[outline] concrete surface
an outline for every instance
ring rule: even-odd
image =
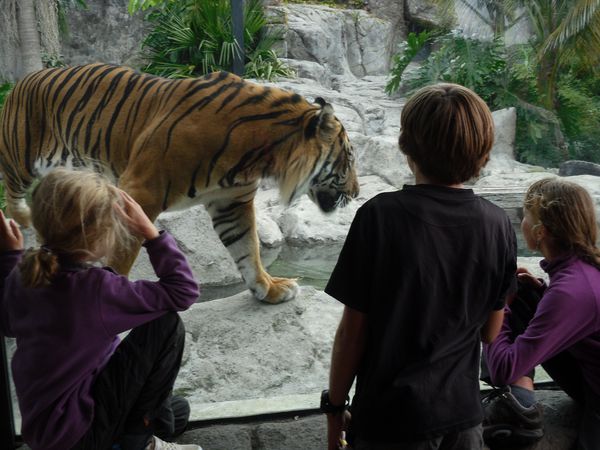
[[[194,443],[202,446],[204,450],[326,450],[326,418],[313,410],[292,416],[287,416],[244,420],[238,419],[237,423],[208,423],[189,430],[179,439],[178,443]],[[539,400],[544,406],[545,434],[541,441],[531,446],[509,449],[512,450],[572,450],[575,441],[578,413],[575,403],[561,391],[539,390],[537,394]],[[510,450],[508,449],[493,448],[489,450]]]
[[[313,409],[295,413],[284,413],[232,419],[223,419],[192,423],[189,430],[178,439],[179,444],[197,444],[202,446],[203,450],[326,450],[326,418]],[[537,390],[537,397],[544,407],[545,434],[541,441],[533,445],[525,447],[501,448],[496,447],[487,450],[574,450],[579,412],[574,402],[561,391],[551,390]],[[22,445],[18,450],[30,450],[28,446]]]

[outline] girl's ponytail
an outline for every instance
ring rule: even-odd
[[[49,285],[58,271],[59,267],[58,256],[46,247],[42,247],[37,249],[29,249],[25,254],[20,264],[20,270],[22,282],[25,287],[36,288],[44,287]]]
[[[600,270],[600,248],[599,248],[593,244],[589,244],[582,246],[577,246],[575,249],[576,254],[583,260],[588,263],[596,267]]]

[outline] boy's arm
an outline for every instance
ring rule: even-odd
[[[516,235],[508,216],[506,216],[506,230],[508,230],[506,237],[507,243],[504,270],[504,275],[502,283],[502,292],[494,305],[492,310],[480,331],[481,341],[486,344],[492,343],[500,333],[504,319],[504,305],[512,303],[517,291],[517,279],[515,275],[517,268],[517,250]]]
[[[330,402],[334,405],[341,405],[345,402],[356,375],[364,354],[367,332],[367,315],[346,305],[334,339],[330,372],[329,391]],[[328,414],[328,446],[330,450],[338,448],[338,444],[343,425],[343,414]]]
[[[504,318],[504,308],[492,311],[489,316],[488,319],[480,331],[481,341],[487,344],[491,343],[498,335],[502,327],[503,322]]]
[[[329,393],[330,400],[335,406],[344,403],[352,385],[364,352],[366,337],[367,315],[352,308],[346,306],[335,336],[332,352]]]

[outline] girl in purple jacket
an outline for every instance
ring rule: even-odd
[[[541,438],[543,431],[540,405],[535,402],[533,387],[533,369],[540,364],[559,386],[582,406],[583,412],[578,438],[578,449],[600,450],[600,250],[597,245],[598,229],[593,202],[587,191],[579,185],[555,177],[534,182],[528,190],[525,198],[522,225],[523,234],[529,248],[541,252],[544,258],[539,264],[549,276],[548,287],[524,269],[519,269],[517,274],[521,287],[516,299],[506,308],[503,326],[500,334],[493,343],[483,346],[491,380],[494,385],[506,387],[497,391],[485,407],[484,436],[490,445],[499,440],[505,444],[522,444]]]
[[[16,350],[12,359],[12,371],[21,413],[23,439],[34,450],[101,449],[201,449],[195,445],[183,446],[165,442],[154,434],[170,439],[183,431],[189,416],[189,406],[185,400],[170,395],[181,362],[185,332],[177,312],[189,308],[197,299],[200,291],[184,256],[169,233],[159,233],[140,207],[132,198],[109,183],[103,176],[93,172],[55,169],[43,178],[32,193],[32,222],[42,246],[23,253],[23,238],[14,220],[7,221],[0,211],[0,331],[3,335],[16,338]],[[155,282],[142,280],[133,282],[106,267],[95,265],[132,239],[142,239],[159,280]],[[132,330],[122,342],[117,335],[128,330]]]

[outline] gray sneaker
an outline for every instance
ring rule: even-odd
[[[200,446],[192,444],[178,444],[162,441],[159,437],[153,436],[147,445],[145,450],[203,450]]]
[[[483,435],[485,443],[490,446],[516,446],[534,443],[543,437],[543,412],[541,404],[537,403],[527,408],[523,407],[511,393],[510,388],[506,386],[494,390],[481,401],[484,410]]]

